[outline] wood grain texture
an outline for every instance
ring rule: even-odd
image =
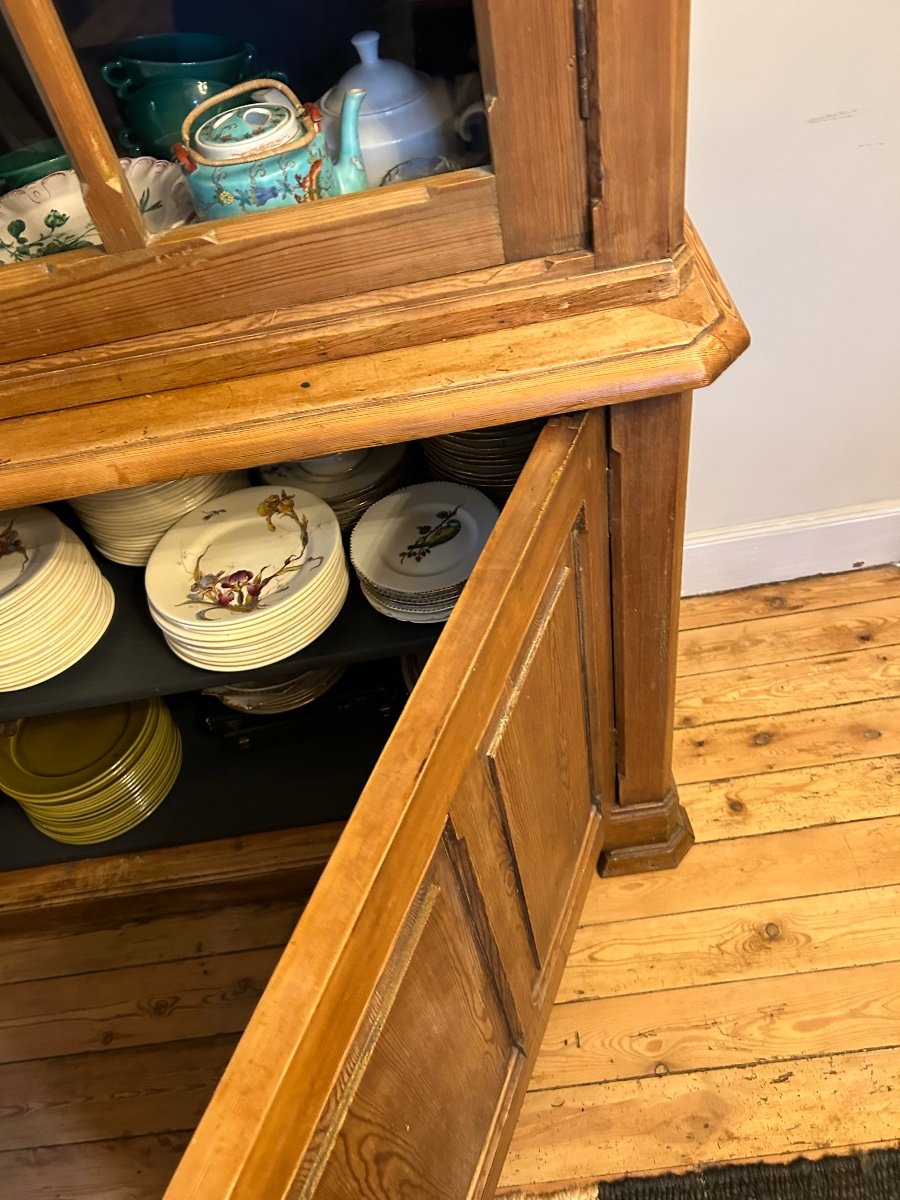
[[[843,761],[891,756],[900,753],[900,711],[895,699],[889,698],[786,714],[771,718],[756,717],[729,721],[676,731],[673,752],[673,763],[677,778],[687,783],[726,778]]]
[[[31,912],[39,913],[92,902],[102,908],[138,897],[202,888],[208,890],[276,877],[295,883],[297,898],[306,897],[333,852],[344,826],[342,822],[148,851],[138,855],[113,855],[103,858],[3,873],[3,886],[0,890],[0,920]]]
[[[557,253],[588,245],[587,151],[584,127],[580,113],[574,25],[574,5],[548,5],[541,0],[476,0],[474,7],[477,25],[482,79],[488,116],[492,161],[497,178],[497,194],[504,248],[507,261]],[[552,169],[548,169],[548,133],[552,129]]]
[[[0,298],[17,308],[17,345],[0,346],[0,361],[11,362],[154,333],[161,333],[206,321],[245,316],[283,304],[309,302],[503,263],[493,177],[476,170],[444,176],[426,184],[415,183],[247,216],[188,226],[166,233],[144,249],[85,258],[73,263],[51,259],[44,277],[17,284],[15,268],[0,283]],[[49,323],[44,315],[51,306],[57,319]]]
[[[108,923],[95,928],[65,924],[64,928],[43,929],[30,933],[3,936],[0,960],[0,984],[48,979],[103,970],[111,961],[124,968],[286,944],[303,908],[300,900],[281,900],[224,907],[214,906],[207,911],[187,913],[179,911],[164,915],[123,920],[110,928]]]
[[[687,785],[681,788],[684,803],[688,806],[698,843],[837,823],[847,820],[867,820],[875,817],[900,815],[900,758],[890,757],[852,760],[781,771],[774,775],[748,776]]]
[[[892,646],[900,643],[900,616],[894,599],[883,599],[834,606],[824,611],[801,611],[778,617],[763,618],[716,627],[686,630],[679,642],[678,671],[681,676],[798,660],[816,656],[846,654],[876,646]]]
[[[684,184],[690,0],[597,0],[588,10],[593,14],[592,40],[594,107],[591,126],[595,196],[593,215],[595,250],[600,263],[610,265],[652,258],[675,249],[684,237]]]
[[[591,887],[582,916],[582,925],[678,912],[690,912],[736,904],[881,886],[900,882],[900,817],[887,817],[806,830],[800,840],[791,831],[695,846],[675,874],[662,873],[607,880]]]
[[[557,420],[545,430],[448,625],[447,635],[426,665],[414,703],[406,709],[283,956],[168,1192],[170,1200],[221,1193],[250,1198],[283,1194],[300,1168],[307,1146],[314,1155],[321,1142],[319,1122],[348,1063],[347,1053],[372,1006],[400,930],[404,926],[475,750],[485,733],[553,575],[561,544],[582,512],[601,552],[605,492],[587,486],[606,454],[602,418],[590,414],[578,420]],[[555,984],[599,841],[599,820],[587,810],[577,869],[559,897],[558,937],[544,975]],[[482,1130],[471,1195],[481,1195],[491,1186],[524,1082],[524,1072],[493,1098],[491,1124]],[[467,1094],[445,1109],[441,1128],[429,1126],[422,1136],[454,1142],[446,1123],[469,1120],[462,1108],[477,1108],[479,1097]],[[545,1019],[551,996],[539,987],[525,1034],[529,1038]],[[424,1011],[439,1001],[426,989],[420,1000]],[[417,1070],[414,1057],[405,1059],[407,1070]],[[573,738],[585,739],[584,728],[572,731]],[[577,675],[566,686],[581,688]]]
[[[815,577],[704,596],[682,598],[679,622],[681,630],[722,625],[802,611],[818,611],[847,604],[886,599],[900,595],[900,565],[890,564],[855,572]]]
[[[557,996],[557,1004],[672,989],[831,970],[893,961],[900,931],[900,886],[893,884],[875,888],[758,902],[689,913],[675,913],[578,929]],[[707,999],[714,1000],[717,992],[701,997],[696,1012],[702,1012]]]
[[[546,1181],[607,1178],[638,1172],[652,1174],[761,1157],[778,1144],[796,1155],[835,1144],[854,1146],[896,1140],[896,1079],[900,1064],[900,1050],[894,1048],[793,1061],[789,1069],[781,1063],[664,1076],[567,1089],[557,1097],[551,1092],[529,1093],[502,1179],[503,1186],[527,1186]]]
[[[530,1091],[684,1072],[699,1072],[900,1045],[900,963],[895,961],[796,975],[723,983],[715,989],[715,1004],[701,1022],[697,1016],[712,998],[705,987],[663,991],[600,1001],[581,1001],[554,1007],[532,1079]]]
[[[8,1063],[116,1048],[166,1043],[241,1031],[248,1021],[280,956],[281,946],[102,972],[59,977],[50,987],[45,981],[26,981],[5,985],[0,1023],[0,1062]]]
[[[588,715],[581,690],[568,685],[578,668],[570,656],[579,646],[579,622],[577,588],[571,547],[566,545],[556,566],[546,609],[538,614],[536,626],[527,637],[521,669],[509,680],[487,754],[502,809],[508,814],[510,836],[525,896],[526,907],[540,962],[545,963],[559,917],[559,897],[572,875],[580,851],[592,801],[591,765],[587,737],[573,738],[574,730],[588,731]],[[546,705],[550,696],[556,699],[555,721],[546,720]]]
[[[657,397],[639,407],[617,406],[610,411],[610,514],[615,642],[614,651],[617,729],[618,808],[661,802],[672,787],[672,736],[682,549],[691,409],[690,394]]]
[[[159,1200],[189,1140],[189,1131],[174,1131],[166,1134],[60,1146],[50,1145],[0,1154],[0,1174],[10,1195],[31,1200]]]
[[[192,1128],[198,1121],[238,1040],[234,1035],[158,1046],[80,1054],[72,1058],[55,1058],[0,1065],[0,1093],[5,1099],[0,1126],[0,1152],[42,1146],[57,1146],[168,1132],[171,1128]]]
[[[695,244],[695,270],[679,297],[650,305],[603,309],[587,315],[432,344],[413,351],[397,350],[219,384],[159,392],[69,410],[63,419],[53,412],[0,421],[0,504],[4,507],[168,479],[186,474],[391,442],[430,434],[644,398],[677,381],[686,387],[708,384],[747,344],[746,331],[724,290],[702,264],[702,250]]]
[[[147,238],[144,221],[119,162],[119,157],[106,131],[52,0],[1,0],[0,9],[20,49],[48,113],[85,187],[84,200],[102,242],[111,254],[142,248]],[[20,289],[42,291],[47,274],[38,279],[35,272],[19,275],[17,265],[9,274]],[[34,341],[27,317],[21,327],[28,353],[39,353],[40,336]]]
[[[785,714],[799,710],[884,699],[900,694],[900,646],[879,645],[850,653],[820,656],[691,676],[682,679],[678,685],[675,708],[675,727],[700,729],[711,723],[749,718],[765,714]]]

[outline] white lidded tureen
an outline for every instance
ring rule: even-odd
[[[399,62],[379,57],[379,33],[372,31],[357,33],[351,40],[362,61],[347,72],[320,100],[326,139],[330,146],[339,139],[339,119],[343,98],[348,89],[359,88],[366,92],[359,119],[359,141],[370,188],[381,185],[386,175],[400,164],[413,159],[452,157],[459,149],[452,101],[446,83],[441,79],[434,79]]]

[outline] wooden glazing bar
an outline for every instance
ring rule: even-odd
[[[599,265],[619,265],[669,255],[684,239],[684,193],[690,0],[594,0],[588,29],[590,48],[590,145],[595,249]]]
[[[481,70],[488,113],[492,158],[496,174],[505,253],[508,261],[578,249],[588,245],[589,207],[585,126],[580,114],[575,30],[574,5],[566,0],[475,0]]]
[[[46,108],[85,188],[85,203],[106,249],[115,252],[143,247],[147,238],[143,219],[119,162],[118,156],[103,124],[52,0],[0,0],[0,7],[34,80]]]

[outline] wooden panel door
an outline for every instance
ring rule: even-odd
[[[472,1200],[492,1193],[601,841],[604,811],[612,796],[611,682],[604,414],[555,419],[546,429],[351,819],[166,1194],[168,1200]],[[303,763],[298,761],[295,787],[303,788]]]

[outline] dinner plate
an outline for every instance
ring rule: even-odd
[[[358,573],[375,588],[388,587],[399,593],[414,595],[423,591],[463,584],[468,577],[495,524],[498,514],[497,506],[474,488],[454,483],[436,482],[414,485],[400,490],[377,502],[366,512],[354,528],[350,545],[351,560]]]

